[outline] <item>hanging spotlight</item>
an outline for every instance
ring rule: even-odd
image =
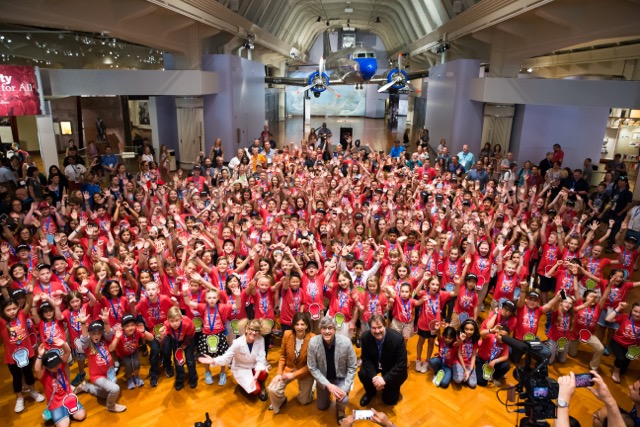
[[[327,19],[326,24],[326,26],[329,27],[330,25],[330,23]]]
[[[255,35],[249,34],[245,43],[244,46],[247,49],[252,50],[254,49],[254,45]]]
[[[318,16],[316,23],[317,21],[318,23],[321,22],[321,16]]]
[[[376,21],[374,22],[378,23],[381,23],[380,17],[376,17]]]
[[[32,37],[30,33],[27,33],[26,38],[26,39],[30,41]]]

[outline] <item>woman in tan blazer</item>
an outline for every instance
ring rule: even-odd
[[[269,409],[273,410],[275,414],[279,413],[281,408],[287,401],[285,394],[286,386],[297,379],[299,390],[297,397],[299,403],[303,405],[309,403],[313,398],[313,391],[312,389],[314,380],[309,371],[307,364],[307,352],[309,340],[314,335],[310,332],[311,328],[311,321],[308,313],[301,313],[299,312],[294,315],[292,322],[293,330],[286,331],[282,339],[281,348],[281,354],[279,362],[277,374],[268,387],[268,392],[271,402]]]

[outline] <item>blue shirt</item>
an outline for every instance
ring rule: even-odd
[[[467,179],[472,182],[477,181],[481,182],[480,183],[480,190],[483,191],[487,182],[491,179],[486,171],[486,170],[479,171],[476,169],[471,169],[467,175]]]
[[[390,151],[390,156],[392,157],[399,158],[401,155],[405,150],[406,149],[402,146],[394,146]]]
[[[475,163],[475,159],[474,155],[470,152],[465,153],[462,151],[456,156],[458,156],[460,164],[462,164],[465,169],[465,172],[468,172]]]
[[[111,167],[109,168],[114,168],[118,163],[118,161],[116,155],[112,154],[108,155],[102,155],[101,160],[101,165]]]

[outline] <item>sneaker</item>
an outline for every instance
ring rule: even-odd
[[[219,386],[223,386],[226,384],[227,380],[226,372],[221,372],[219,376],[218,384]]]
[[[127,380],[127,388],[130,390],[135,388],[135,382],[133,378],[132,377],[128,379]]]
[[[151,377],[150,380],[150,386],[154,388],[157,387],[158,383],[158,378],[156,377]]]
[[[43,402],[45,399],[45,397],[41,394],[38,392],[34,390],[33,389],[30,393],[31,398],[35,400],[37,402]]]
[[[426,360],[424,363],[423,361],[420,372],[423,373],[427,373],[429,369],[429,364]]]
[[[486,309],[484,302],[482,305],[481,303],[480,310],[481,312],[485,312],[485,307]]]
[[[495,379],[494,377],[493,382],[493,383],[496,387],[500,387],[502,384],[502,383],[499,379]]]
[[[120,363],[119,361],[115,361],[114,364],[115,371],[116,375],[118,375],[120,368]]]
[[[86,381],[82,381],[81,383],[76,386],[73,390],[75,394],[79,394],[85,392],[86,392],[85,385],[86,385]]]
[[[174,376],[174,370],[172,366],[169,366],[165,368],[165,373],[168,378],[170,378]]]
[[[24,409],[24,398],[20,397],[21,398],[17,398],[14,410],[17,413],[19,413],[23,411]]]
[[[109,411],[118,413],[126,411],[126,406],[118,404],[115,404],[113,407],[109,408],[106,409]]]
[[[610,350],[609,346],[605,346],[603,354],[606,356],[609,356],[610,354]]]
[[[420,360],[416,360],[415,364],[415,368],[416,372],[421,372],[422,366],[423,366],[423,362]]]
[[[205,371],[205,384],[210,385],[211,385],[214,383],[211,372]]]
[[[136,376],[135,378],[134,376],[134,381],[137,387],[141,387],[144,386],[144,382],[140,377]]]
[[[78,373],[71,382],[72,386],[77,386],[84,380],[86,376],[86,372],[81,372],[83,373]]]

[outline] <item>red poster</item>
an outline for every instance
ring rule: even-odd
[[[35,68],[28,66],[22,66],[0,65],[0,116],[10,116],[37,115],[41,114],[40,99],[40,95],[38,89]]]

